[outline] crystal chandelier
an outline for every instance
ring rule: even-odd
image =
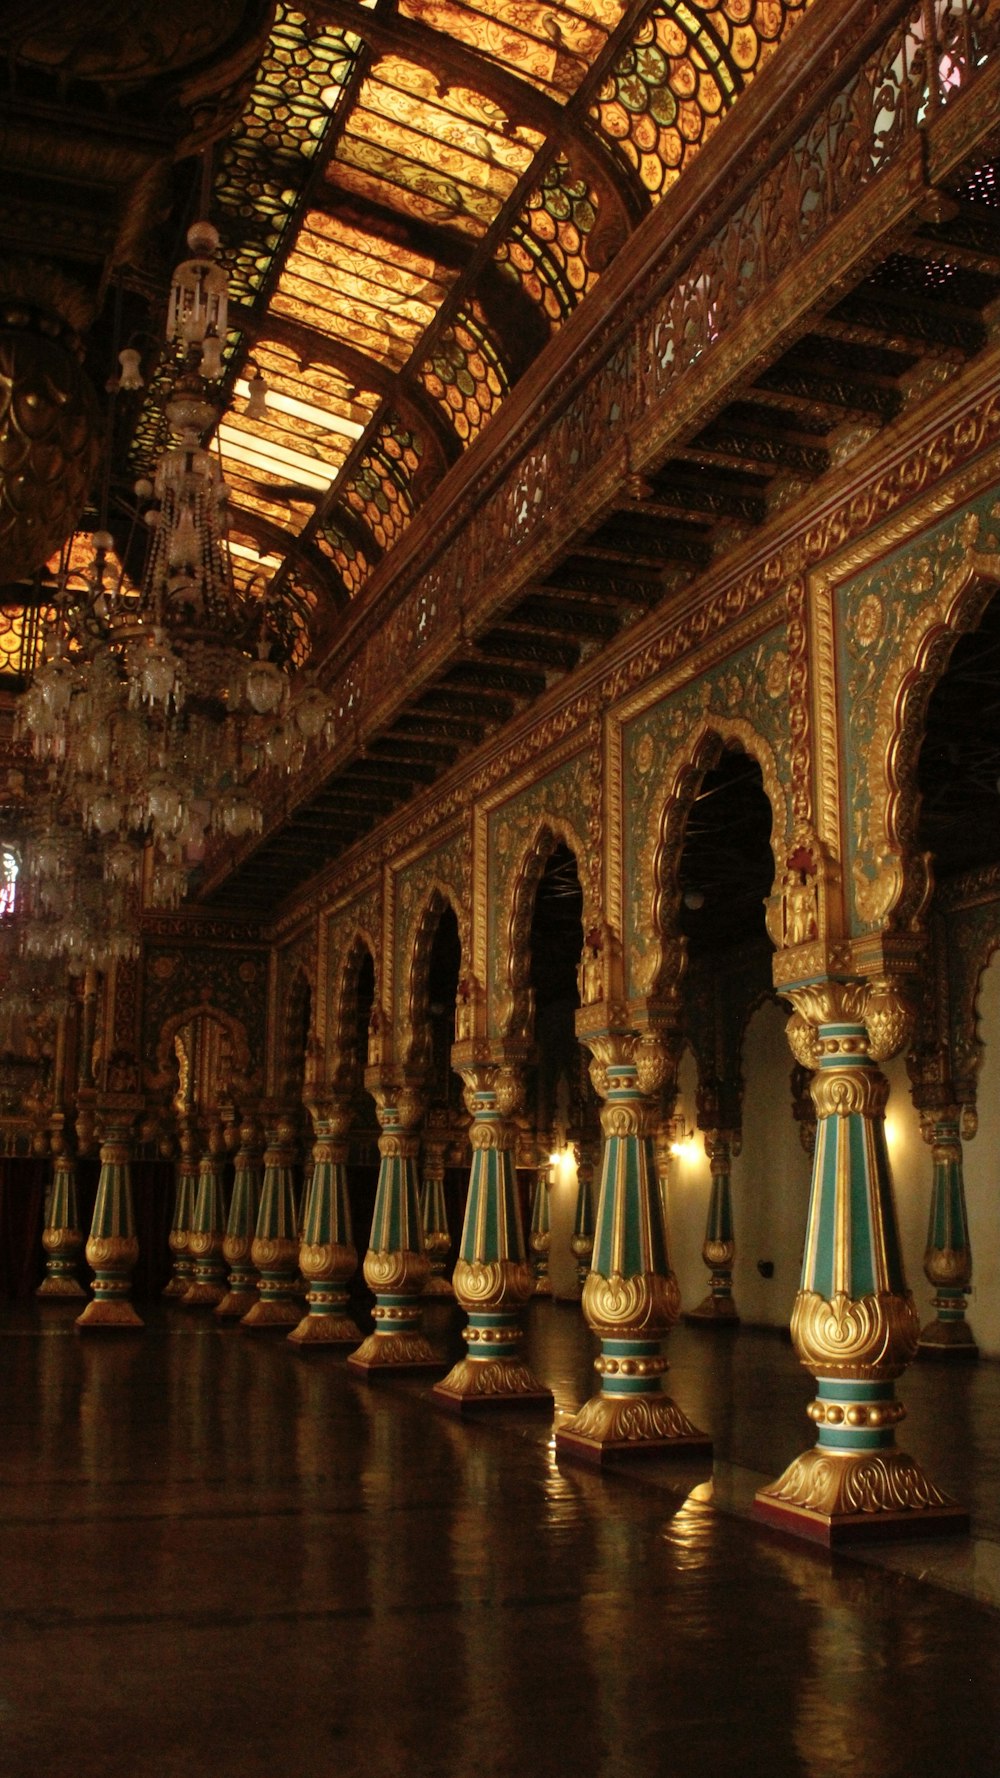
[[[129,582],[107,530],[93,533],[94,558],[83,575],[62,574],[44,656],[22,700],[21,723],[37,759],[47,763],[59,818],[32,837],[34,894],[24,944],[78,961],[85,951],[124,955],[126,921],[115,916],[101,937],[74,930],[88,897],[58,914],[47,902],[50,860],[62,849],[59,878],[66,883],[70,842],[65,812],[77,819],[76,878],[101,884],[110,903],[126,898],[140,878],[140,854],[149,853],[141,874],[143,901],[172,908],[180,902],[209,832],[236,841],[261,830],[263,816],[255,780],[264,766],[295,771],[309,741],[326,731],[328,702],[314,683],[293,700],[285,663],[271,658],[276,636],[266,597],[235,584],[227,541],[227,490],[217,455],[203,443],[220,417],[211,389],[223,373],[221,350],[227,323],[227,278],[217,260],[218,232],[203,220],[188,232],[189,257],[176,268],[169,299],[167,333],[179,367],[165,410],[172,440],[135,489],[149,534],[141,583]],[[142,387],[137,353],[123,349],[119,387]]]

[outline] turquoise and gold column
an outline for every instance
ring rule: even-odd
[[[447,1143],[444,1135],[437,1135],[432,1127],[426,1125],[423,1139],[421,1211],[425,1249],[430,1260],[430,1272],[424,1295],[453,1298],[452,1286],[445,1274],[446,1261],[452,1242],[447,1216],[444,1189],[445,1159]]]
[[[540,1297],[552,1297],[552,1289],[549,1273],[549,1255],[551,1243],[550,1180],[550,1160],[547,1150],[538,1160],[532,1197],[529,1245],[532,1256],[533,1294]]]
[[[301,1315],[296,1299],[299,1247],[298,1209],[294,1185],[295,1123],[285,1112],[271,1107],[266,1113],[263,1181],[255,1231],[250,1256],[252,1265],[259,1274],[259,1296],[241,1320],[239,1326],[252,1330],[296,1327]]]
[[[737,1326],[739,1319],[732,1293],[732,1272],[735,1255],[731,1186],[731,1161],[739,1152],[739,1136],[727,1130],[713,1129],[705,1131],[705,1146],[711,1168],[711,1189],[702,1256],[711,1273],[709,1294],[697,1307],[686,1314],[685,1319],[708,1325]]]
[[[573,1232],[571,1240],[571,1249],[577,1261],[577,1282],[581,1293],[590,1270],[594,1244],[594,1218],[592,1184],[594,1167],[589,1155],[577,1149],[577,1171],[578,1179]]]
[[[669,1065],[666,1045],[650,1031],[641,1036],[608,1024],[606,1004],[596,1002],[577,1013],[577,1033],[593,1055],[592,1079],[602,1097],[603,1161],[591,1269],[583,1290],[583,1314],[602,1344],[595,1366],[601,1389],[555,1435],[558,1456],[600,1463],[610,1456],[658,1451],[711,1452],[711,1440],[696,1428],[664,1390],[663,1377],[668,1367],[662,1341],[681,1311],[678,1287],[669,1263],[660,1193],[654,1167],[652,1133],[655,1104]]]
[[[348,1098],[324,1098],[317,1095],[309,1104],[314,1130],[311,1178],[305,1199],[299,1260],[300,1270],[307,1283],[308,1312],[287,1337],[298,1346],[325,1344],[353,1344],[361,1340],[361,1333],[349,1312],[349,1284],[357,1270],[358,1256],[353,1240],[347,1180],[348,1138],[353,1113]]]
[[[366,1067],[365,1084],[375,1099],[380,1129],[380,1165],[369,1245],[362,1272],[375,1297],[373,1333],[348,1357],[348,1364],[366,1375],[385,1370],[399,1371],[440,1365],[422,1330],[422,1297],[431,1266],[423,1244],[417,1163],[421,1103],[418,1090],[390,1066],[376,1064]]]
[[[128,1299],[139,1248],[135,1227],[130,1170],[132,1133],[141,1101],[116,1097],[102,1100],[97,1107],[101,1130],[99,1183],[90,1233],[85,1247],[86,1260],[94,1271],[93,1299],[76,1320],[76,1327],[87,1330],[96,1328],[137,1329],[144,1325]]]
[[[922,1135],[933,1151],[933,1177],[927,1241],[923,1263],[924,1274],[937,1292],[932,1301],[935,1317],[921,1330],[917,1349],[922,1356],[974,1360],[979,1356],[975,1338],[965,1317],[967,1293],[972,1283],[972,1258],[965,1197],[959,1106],[951,1104],[926,1111],[921,1118]]]
[[[86,1293],[76,1274],[84,1241],[80,1223],[77,1194],[75,1160],[68,1147],[64,1116],[60,1111],[51,1119],[51,1143],[53,1158],[53,1180],[46,1221],[41,1238],[46,1257],[46,1273],[36,1292],[39,1298],[84,1298]]]
[[[216,1307],[226,1295],[226,1266],[223,1254],[226,1220],[223,1190],[225,1151],[221,1126],[216,1123],[208,1131],[205,1151],[200,1159],[197,1195],[188,1244],[188,1254],[193,1266],[191,1281],[181,1301],[184,1307]]]
[[[832,1545],[868,1535],[932,1533],[967,1528],[967,1516],[926,1477],[914,1460],[895,1446],[895,1428],[906,1412],[895,1397],[895,1381],[916,1353],[919,1323],[904,1274],[884,1128],[888,1084],[876,1060],[895,1052],[901,1038],[883,1042],[883,1027],[892,1023],[882,1006],[875,1018],[865,984],[831,981],[784,989],[797,1011],[788,1029],[797,1060],[816,1066],[812,1087],[818,1122],[802,1277],[791,1320],[792,1342],[801,1361],[817,1380],[817,1397],[807,1410],[818,1430],[817,1443],[756,1497],[755,1514],[768,1522]]]
[[[475,1058],[476,1041],[467,1039],[453,1046],[453,1063],[464,1079],[466,1104],[474,1120],[470,1133],[472,1156],[467,1207],[453,1282],[456,1299],[469,1318],[465,1334],[468,1353],[433,1390],[434,1400],[456,1412],[512,1400],[552,1407],[553,1395],[532,1373],[521,1356],[523,1308],[533,1293],[534,1279],[526,1254],[513,1161],[515,1134],[510,1118],[519,1105],[519,1082],[514,1068]]]
[[[228,1287],[212,1313],[220,1320],[240,1320],[253,1307],[258,1295],[258,1276],[251,1257],[257,1226],[262,1186],[262,1149],[259,1130],[252,1117],[245,1114],[240,1121],[238,1147],[234,1159],[233,1187],[222,1247],[222,1257],[228,1269]]]
[[[162,1294],[167,1298],[183,1298],[193,1281],[194,1263],[189,1250],[198,1186],[197,1137],[190,1116],[181,1116],[178,1133],[179,1155],[177,1163],[174,1204],[168,1244],[173,1260],[172,1275]]]

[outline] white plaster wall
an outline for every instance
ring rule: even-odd
[[[679,1085],[674,1112],[687,1131],[695,1132],[691,1141],[682,1145],[682,1154],[671,1156],[666,1192],[668,1249],[672,1266],[679,1283],[683,1310],[696,1308],[708,1292],[709,1273],[701,1257],[710,1188],[710,1173],[701,1133],[696,1131],[696,1102],[697,1068],[692,1051],[685,1049],[679,1068]]]
[[[578,1295],[577,1262],[571,1246],[575,1222],[578,1183],[576,1164],[571,1149],[560,1155],[559,1162],[552,1167],[549,1201],[551,1239],[549,1255],[549,1278],[555,1297],[572,1298]],[[599,1176],[592,1181],[593,1208],[596,1212]],[[530,1231],[526,1229],[526,1240]]]
[[[741,1318],[748,1323],[787,1327],[799,1280],[811,1170],[791,1109],[790,1080],[792,1057],[784,1035],[785,1016],[780,1006],[768,1001],[752,1016],[745,1038],[743,1064],[745,1081],[742,1152],[733,1164],[732,1181],[736,1255],[733,1284],[734,1296]],[[708,1293],[709,1273],[701,1257],[711,1180],[701,1132],[686,1152],[672,1160],[668,1194],[671,1254],[685,1310],[697,1307]],[[690,1052],[685,1052],[680,1069],[677,1108],[688,1128],[695,1128],[696,1065]],[[771,1280],[760,1277],[757,1260],[771,1260],[775,1270]]]
[[[786,1014],[778,1002],[767,1001],[752,1015],[744,1039],[743,1146],[732,1172],[736,1259],[733,1282],[735,1303],[743,1321],[753,1324],[787,1327],[799,1284],[811,1178],[811,1161],[802,1146],[798,1126],[793,1117],[790,1081],[793,1059],[785,1037]],[[772,1261],[774,1276],[765,1280],[758,1271],[758,1261]]]

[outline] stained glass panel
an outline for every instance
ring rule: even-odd
[[[558,326],[598,277],[587,257],[588,240],[597,220],[597,196],[584,180],[575,178],[566,157],[557,155],[496,253],[497,263],[510,275],[516,277],[532,300],[544,309],[552,327]]]
[[[335,183],[357,195],[429,222],[446,223],[476,237],[485,231],[542,144],[543,136],[524,126],[507,127],[503,114],[480,96],[459,88],[440,92],[434,73],[395,57],[385,57],[367,79],[345,125],[327,176]]]
[[[623,0],[573,0],[572,4],[550,4],[541,0],[400,0],[400,14],[418,19],[532,82],[562,101],[574,93],[626,9]]]
[[[810,0],[666,0],[649,14],[603,84],[590,116],[622,158],[636,171],[654,202],[663,196],[773,50],[785,32],[805,10]]]
[[[353,597],[358,593],[371,572],[372,566],[362,549],[355,543],[334,514],[327,518],[317,530],[314,541],[335,568],[349,597]]]
[[[475,438],[487,421],[498,409],[509,387],[507,375],[480,308],[475,304],[470,311],[462,313],[437,339],[432,356],[423,366],[420,373],[423,385],[444,410],[460,439],[467,444]]]
[[[358,467],[346,490],[347,502],[368,528],[382,550],[387,550],[405,531],[412,517],[414,508],[410,484],[413,474],[419,466],[421,447],[415,436],[391,420],[380,429],[368,452]]]
[[[295,8],[279,5],[271,38],[240,125],[222,148],[213,193],[224,241],[224,255],[231,277],[231,294],[235,300],[250,303],[261,287],[309,173],[310,163],[323,141],[353,68],[361,41],[351,33],[315,28]]]
[[[310,211],[289,255],[274,298],[273,309],[328,335],[334,335],[381,362],[397,368],[405,363],[416,340],[432,320],[454,277],[427,258],[327,215]]]

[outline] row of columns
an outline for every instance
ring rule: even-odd
[[[883,1124],[888,1084],[877,1063],[858,986],[829,983],[797,996],[800,1055],[812,1068],[817,1131],[803,1270],[792,1322],[793,1345],[818,1385],[810,1411],[818,1441],[756,1498],[757,1516],[828,1542],[900,1525],[907,1530],[963,1528],[968,1519],[894,1443],[903,1413],[894,1385],[917,1349],[919,1326],[904,1276]],[[380,1118],[380,1169],[364,1277],[375,1297],[374,1330],[364,1341],[347,1313],[347,1283],[356,1265],[346,1194],[346,1113],[338,1104],[316,1102],[314,1165],[298,1227],[291,1166],[293,1126],[279,1122],[268,1134],[260,1197],[254,1217],[252,1131],[243,1129],[227,1230],[221,1231],[221,1164],[217,1148],[201,1158],[186,1263],[195,1267],[184,1297],[235,1314],[252,1292],[246,1264],[259,1274],[259,1297],[240,1317],[245,1326],[290,1326],[294,1341],[359,1341],[347,1362],[361,1374],[432,1366],[437,1362],[421,1328],[421,1304],[431,1277],[416,1164],[421,1110],[419,1082],[389,1064],[365,1070]],[[592,1054],[591,1075],[602,1102],[603,1158],[582,1311],[600,1343],[595,1394],[555,1435],[557,1454],[589,1461],[653,1450],[711,1453],[711,1442],[666,1391],[664,1340],[680,1311],[654,1157],[653,1136],[675,1082],[682,1035],[666,1009],[629,1019],[622,1005],[600,1002],[579,1009],[577,1034]],[[431,1392],[439,1404],[459,1412],[497,1402],[552,1404],[551,1392],[533,1375],[522,1354],[522,1312],[536,1285],[520,1219],[513,1155],[524,1058],[470,1038],[452,1049],[472,1119],[470,1187],[452,1289],[467,1318],[466,1355]],[[94,1297],[78,1325],[135,1325],[127,1281],[137,1254],[128,1183],[128,1118],[107,1107],[95,1220],[86,1251],[95,1274]],[[933,1118],[935,1185],[930,1234],[934,1253],[967,1252],[957,1132],[948,1107]],[[732,1140],[712,1143],[713,1190],[706,1258],[714,1269],[708,1317],[724,1321],[731,1313],[732,1228],[729,1186]],[[960,1316],[963,1277],[953,1260],[939,1283],[938,1319]],[[58,1154],[56,1191],[69,1227],[69,1168]],[[294,1303],[299,1266],[310,1288],[304,1322]],[[193,1186],[193,1162],[183,1147],[179,1198]],[[441,1187],[435,1161],[423,1197]],[[233,1268],[226,1291],[222,1259]]]

